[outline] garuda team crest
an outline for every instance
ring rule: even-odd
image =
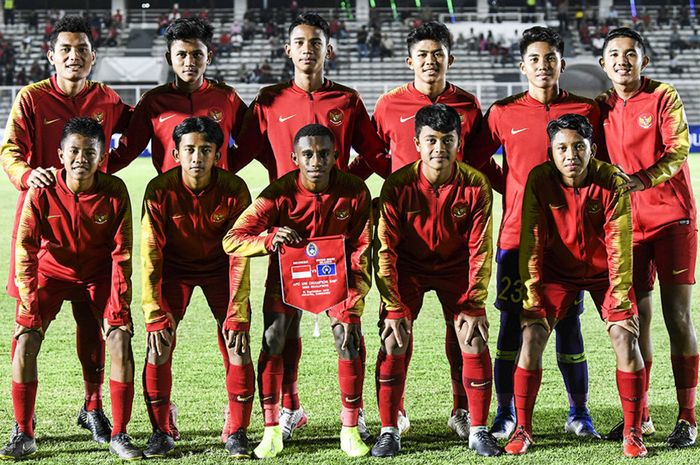
[[[209,113],[209,117],[216,122],[219,123],[223,120],[223,110],[215,107],[210,109]]]
[[[337,126],[342,124],[343,118],[343,112],[338,109],[333,109],[329,111],[327,115],[328,121],[332,124]]]
[[[96,111],[98,112],[93,113],[92,118],[98,122],[100,124],[102,124],[104,120],[105,115],[104,112],[100,111]]]
[[[588,202],[586,207],[589,214],[594,214],[598,213],[602,210],[602,206],[600,202],[595,200],[592,200]]]
[[[641,114],[638,118],[638,123],[641,128],[646,129],[650,128],[652,126],[653,122],[653,116],[649,113],[646,112]]]
[[[466,216],[468,209],[466,205],[462,204],[457,204],[452,207],[452,214],[455,218],[460,219]]]
[[[103,224],[107,222],[110,216],[106,213],[102,214],[103,213],[96,213],[93,215],[93,219],[96,224]]]
[[[336,219],[341,220],[345,220],[349,218],[350,216],[350,210],[348,209],[340,209],[335,211],[335,215]]]

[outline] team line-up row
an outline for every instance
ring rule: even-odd
[[[13,402],[16,426],[0,456],[19,459],[36,451],[33,416],[37,385],[36,359],[45,331],[65,300],[72,301],[87,395],[78,422],[121,458],[158,457],[170,453],[178,436],[170,401],[172,359],[176,330],[195,286],[200,286],[222,330],[218,341],[224,358],[229,402],[222,438],[232,457],[275,457],[307,417],[299,402],[296,379],[301,348],[298,310],[283,302],[281,277],[275,251],[308,240],[307,255],[319,252],[312,239],[343,235],[348,295],[327,308],[336,343],[342,407],[341,449],[352,457],[369,454],[362,405],[365,352],[360,319],[369,287],[373,224],[370,194],[361,179],[375,172],[386,178],[377,207],[374,275],[382,299],[381,342],[376,375],[382,429],[371,451],[374,456],[396,456],[409,421],[403,403],[405,376],[412,353],[411,329],[427,290],[438,292],[447,325],[445,344],[453,380],[454,407],[448,425],[481,456],[502,454],[496,439],[509,439],[504,452],[523,455],[533,442],[531,416],[541,379],[541,355],[552,328],[556,333],[558,358],[571,403],[565,429],[580,436],[598,437],[587,409],[587,367],[580,328],[581,291],[590,291],[606,324],[617,355],[617,377],[624,419],[607,437],[622,440],[625,456],[646,456],[642,435],[654,432],[646,396],[652,359],[650,338],[651,292],[658,273],[671,347],[680,416],[666,443],[673,448],[692,446],[696,440],[695,401],[698,355],[689,309],[697,246],[695,208],[687,165],[688,131],[681,101],[673,87],[641,76],[648,62],[642,37],[625,27],[610,32],[600,61],[614,87],[594,102],[560,90],[557,79],[565,67],[562,38],[550,28],[534,27],[522,34],[520,71],[528,78],[528,91],[495,103],[483,118],[476,98],[446,80],[452,42],[446,26],[429,22],[408,33],[407,61],[415,80],[380,97],[371,121],[356,91],[323,78],[323,63],[328,51],[328,24],[317,15],[306,14],[291,22],[286,50],[295,67],[294,80],[264,88],[248,110],[231,87],[204,79],[213,29],[197,18],[178,19],[167,29],[168,58],[176,81],[150,90],[132,110],[108,86],[86,80],[96,57],[85,21],[67,16],[56,26],[48,55],[57,75],[21,90],[12,111],[0,155],[4,169],[20,193],[13,237],[9,293],[17,299],[17,330],[13,338]],[[150,140],[158,176],[148,184],[141,220],[143,299],[149,350],[144,370],[144,396],[154,432],[142,452],[126,433],[134,391],[130,309],[131,231],[128,195],[123,182],[110,175],[133,160]],[[248,257],[271,255],[263,307],[264,333],[258,369],[265,428],[260,444],[251,452],[246,433],[254,395],[254,374],[249,350]],[[493,368],[487,345],[486,292],[491,273],[491,188],[503,194],[504,212],[495,255],[500,326]],[[274,181],[253,203],[242,179],[232,174],[253,159],[261,161]],[[111,351],[112,428],[102,410],[101,390],[105,344]],[[486,425],[493,383],[499,408],[490,428]],[[122,133],[119,146],[106,156],[103,143],[114,133]],[[490,157],[503,146],[503,168]],[[360,154],[349,164],[350,146]]]

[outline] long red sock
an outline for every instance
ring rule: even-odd
[[[365,339],[362,335],[360,339],[359,351],[359,355],[361,362],[361,366],[362,370],[361,373],[361,377],[364,383],[366,371],[366,358],[367,354],[366,350]],[[364,408],[364,399],[361,400],[360,408]]]
[[[691,356],[680,356],[672,355],[671,359],[679,407],[679,411],[678,420],[686,420],[692,425],[696,425],[695,406],[695,401],[698,379],[698,366],[699,356],[696,354]]]
[[[169,417],[170,405],[170,399],[172,387],[172,358],[165,363],[161,365],[146,363],[144,367],[143,381],[144,395],[145,401],[152,427],[166,433],[170,431]]]
[[[462,374],[463,388],[466,392],[469,399],[471,422],[471,426],[486,426],[487,422],[492,392],[492,365],[488,348],[485,348],[483,352],[479,354],[470,354],[462,353]]]
[[[229,429],[226,433],[231,434],[241,429],[247,429],[249,425],[255,390],[255,376],[252,363],[241,366],[230,364],[226,376],[226,385],[228,396],[229,414],[228,423]]]
[[[532,418],[534,406],[541,383],[542,375],[542,369],[528,370],[522,368],[518,366],[515,370],[514,377],[514,392],[517,421],[518,426],[522,426],[532,436]]]
[[[26,383],[20,383],[12,382],[12,397],[15,420],[18,424],[19,430],[31,437],[34,437],[34,432],[32,422],[33,413],[34,414],[38,380]]]
[[[105,343],[99,323],[94,317],[87,303],[77,302],[72,304],[74,317],[76,321],[76,341],[77,353],[82,369],[85,392],[85,404],[88,412],[98,408],[102,409],[102,386],[104,382],[105,356]]]
[[[627,435],[632,427],[641,434],[641,428],[643,404],[642,400],[644,396],[645,368],[634,372],[624,372],[620,370],[616,370],[616,378],[623,411],[624,421],[624,434]]]
[[[644,392],[643,406],[642,415],[642,420],[648,420],[650,416],[649,411],[648,392],[650,384],[650,376],[652,364],[652,359],[644,360],[645,369]]]
[[[456,333],[453,326],[446,326],[445,341],[445,352],[449,363],[450,369],[453,399],[453,415],[457,408],[468,410],[469,408],[467,393],[463,384],[463,360],[462,353]]]
[[[348,360],[338,359],[338,374],[341,397],[341,402],[343,407],[341,417],[342,425],[350,427],[357,426],[358,420],[359,410],[362,404],[362,390],[363,386],[362,365],[362,361],[358,357],[352,360]]]
[[[279,424],[279,398],[283,374],[283,358],[279,355],[271,355],[261,352],[258,362],[258,388],[264,416],[264,422],[265,426],[274,426]]]
[[[398,412],[400,407],[401,399],[405,388],[406,368],[405,355],[388,355],[380,350],[378,357],[378,364],[379,366],[377,383],[379,387],[377,395],[381,422],[383,427],[397,427]]]
[[[284,352],[282,353],[284,369],[282,383],[282,403],[283,407],[292,410],[300,409],[300,404],[297,385],[299,362],[302,354],[302,338],[286,339]]]
[[[410,337],[407,343],[407,349],[404,355],[405,359],[405,366],[404,373],[407,378],[408,369],[412,358],[413,350],[413,339],[414,338]],[[405,396],[405,385],[404,386],[404,391],[401,396],[399,406],[399,411],[406,413],[405,412],[404,400]],[[403,382],[405,383],[405,378]]]
[[[127,425],[130,421],[132,409],[134,393],[134,382],[124,383],[110,379],[110,392],[112,416],[113,419],[112,438],[118,434],[127,432]]]

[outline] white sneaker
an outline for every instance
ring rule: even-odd
[[[293,432],[306,426],[308,419],[302,406],[299,409],[293,410],[282,408],[280,413],[279,424],[281,428],[283,441],[286,441],[292,438]]]
[[[399,436],[409,432],[410,428],[411,428],[410,421],[405,410],[404,412],[398,411],[398,419],[397,424],[399,431]]]
[[[461,408],[455,410],[455,414],[451,416],[447,424],[449,428],[457,434],[460,439],[465,441],[469,440],[470,425],[470,421],[469,412]]]
[[[363,441],[368,441],[371,436],[367,429],[365,418],[364,409],[359,409],[358,422],[357,426],[359,434]]]

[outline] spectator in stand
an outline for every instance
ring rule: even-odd
[[[14,84],[18,86],[24,86],[28,84],[28,79],[26,71],[24,68],[20,68],[20,69],[15,78],[15,82]]]
[[[256,31],[256,27],[255,23],[251,20],[246,17],[243,24],[242,34],[244,41],[249,41],[253,39],[255,35]]]
[[[29,78],[32,82],[36,82],[40,81],[44,79],[44,73],[42,68],[38,61],[39,60],[34,60],[30,69]]]
[[[177,19],[181,18],[182,15],[179,11],[179,4],[175,2],[172,9],[168,15],[168,19],[169,23],[171,23]]]
[[[393,51],[394,47],[394,43],[390,36],[387,36],[382,38],[380,45],[380,59],[382,62],[384,58],[390,58],[394,56],[394,52]]]
[[[44,41],[48,41],[50,37],[53,32],[53,20],[49,19],[46,24],[44,28]]]
[[[24,54],[26,54],[30,52],[32,40],[32,36],[28,34],[22,40],[22,50]]]
[[[667,26],[671,24],[671,20],[668,9],[663,7],[659,8],[657,16],[657,27],[662,28],[662,26]]]
[[[242,26],[240,22],[239,21],[235,21],[231,23],[230,30],[230,35],[233,36],[238,34],[242,34]]]
[[[4,0],[4,23],[6,26],[10,24],[15,25],[14,4],[14,0]]]
[[[378,29],[374,29],[374,30],[368,41],[369,55],[370,63],[374,57],[379,57],[380,53],[382,37],[381,31]]]
[[[330,20],[329,25],[330,36],[333,38],[338,38],[338,34],[340,26],[340,23],[338,19],[334,17]]]
[[[109,29],[107,38],[105,44],[108,47],[114,47],[118,46],[118,42],[120,33],[119,29],[113,24]]]
[[[120,9],[117,9],[115,13],[112,17],[112,24],[118,28],[119,29],[123,28],[124,17]]]
[[[236,34],[231,37],[231,41],[232,51],[237,53],[241,52],[243,46],[243,42],[244,42],[242,34],[238,33],[239,34]]]
[[[356,44],[358,56],[358,61],[361,61],[362,57],[366,57],[369,55],[369,51],[367,43],[368,37],[367,27],[363,25],[357,33]]]
[[[684,70],[684,69],[681,65],[677,55],[672,52],[670,54],[669,67],[669,71],[671,74],[675,74],[682,75]]]
[[[159,36],[163,36],[170,22],[167,15],[164,14],[159,17],[158,24],[158,34]]]
[[[268,21],[265,26],[264,30],[265,38],[268,39],[276,35],[276,27],[274,22],[270,21]]]
[[[558,0],[557,9],[558,14],[557,16],[559,23],[559,30],[561,34],[566,34],[569,29],[569,0]]]
[[[219,56],[230,56],[232,49],[231,40],[231,36],[225,32],[220,35],[217,51]]]
[[[27,19],[27,23],[29,28],[34,30],[34,33],[37,34],[38,32],[38,13],[35,11],[31,11]]]
[[[203,9],[202,11],[201,9],[198,15],[198,16],[206,22],[209,22],[209,15],[208,11]]]
[[[608,26],[612,26],[617,27],[619,24],[619,14],[614,5],[615,4],[611,4],[607,14],[606,23]]]
[[[266,58],[260,65],[258,69],[259,70],[258,77],[258,83],[265,84],[275,83],[276,81],[273,75],[273,71],[269,62]]]
[[[338,32],[338,38],[341,39],[347,39],[349,36],[346,25],[344,21],[340,21],[340,24]]]

